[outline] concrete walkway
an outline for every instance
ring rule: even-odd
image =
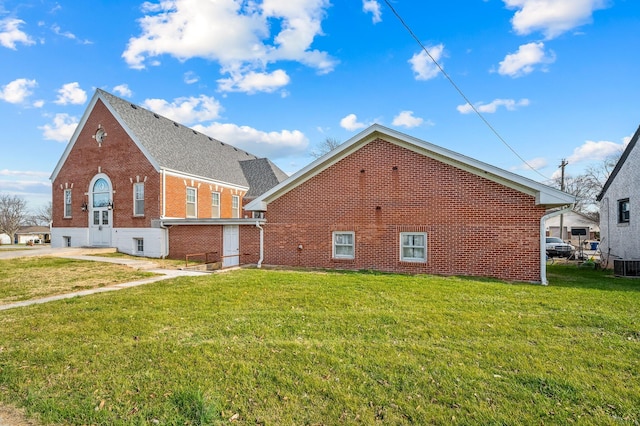
[[[43,256],[50,256],[82,260],[120,264],[128,266],[134,269],[140,269],[160,275],[139,280],[74,292],[0,305],[0,311],[59,300],[124,289],[182,276],[202,276],[210,273],[194,271],[154,268],[155,264],[151,261],[144,259],[131,259],[104,257],[87,254],[105,252],[113,252],[113,249],[53,248],[45,247],[30,248],[26,250],[12,250],[0,249],[0,259],[6,259],[22,257]]]

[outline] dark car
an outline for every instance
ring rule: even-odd
[[[573,246],[556,237],[546,237],[546,252],[548,256],[553,257],[570,257],[575,250]]]

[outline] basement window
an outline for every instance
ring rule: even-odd
[[[136,254],[142,255],[144,252],[144,240],[141,238],[134,238],[134,250]]]

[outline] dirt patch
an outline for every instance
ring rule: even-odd
[[[0,404],[0,426],[39,426],[42,424],[35,421],[27,418],[24,413],[24,411],[4,404]]]

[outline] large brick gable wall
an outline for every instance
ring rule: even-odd
[[[113,199],[114,207],[113,226],[122,228],[149,227],[152,219],[160,217],[160,181],[158,173],[101,101],[98,101],[88,118],[66,160],[52,185],[53,198],[52,203],[54,227],[86,227],[88,223],[88,213],[81,210],[82,201],[88,202],[88,198],[85,194],[91,191],[90,184],[96,174],[104,172],[110,179],[114,190]],[[133,183],[145,181],[145,217],[134,217],[133,212]],[[64,205],[63,190],[72,187],[72,218],[63,218]],[[100,146],[93,137],[100,124],[108,134]]]
[[[539,221],[545,209],[536,205],[533,197],[468,172],[421,155],[378,138],[269,204],[265,229],[265,264],[328,268],[363,269],[407,273],[430,273],[444,275],[486,276],[519,281],[540,281],[539,252]],[[399,232],[427,232],[427,263],[412,263],[399,261],[400,243]],[[353,260],[332,259],[332,231],[355,231],[355,256]]]

